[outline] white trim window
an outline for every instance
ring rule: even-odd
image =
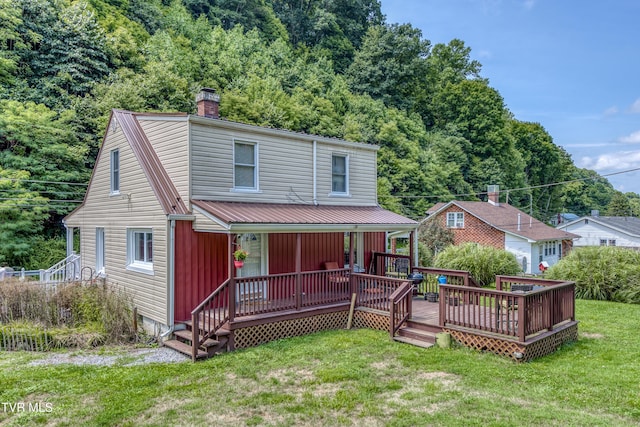
[[[234,189],[239,190],[258,190],[258,144],[246,142],[234,142]]]
[[[349,195],[349,156],[342,154],[332,154],[332,188],[331,195]]]
[[[447,228],[464,228],[464,212],[448,212],[447,215]]]
[[[120,194],[120,165],[119,150],[115,149],[110,152],[110,194]]]
[[[149,274],[153,274],[153,232],[151,228],[131,228],[127,230],[127,269]]]
[[[105,231],[103,227],[96,227],[96,273],[102,276],[105,272]]]

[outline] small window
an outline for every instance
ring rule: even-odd
[[[101,274],[105,273],[105,232],[103,227],[97,227],[96,230],[96,273]]]
[[[242,143],[236,142],[234,145],[234,188],[238,189],[257,190],[258,186],[257,179],[257,145],[253,143]]]
[[[463,228],[464,226],[464,213],[462,212],[451,212],[447,213],[447,227],[450,228]]]
[[[153,273],[153,233],[151,229],[129,229],[127,235],[127,254],[128,264],[127,268],[129,269],[146,273]]]
[[[607,246],[607,240],[605,239],[600,239],[600,246]]]
[[[340,155],[334,154],[332,157],[332,193],[344,194],[348,194],[348,157],[344,155]]]
[[[120,175],[119,154],[119,150],[111,150],[110,161],[110,188],[111,194],[118,194],[120,190]]]
[[[610,240],[609,239],[608,244],[610,246],[616,246],[616,240],[612,240],[614,239]]]

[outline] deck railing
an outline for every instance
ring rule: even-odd
[[[289,310],[299,310],[303,308],[319,306],[350,301],[351,289],[351,281],[348,269],[339,269],[335,270],[327,270],[259,276],[234,279],[236,288],[235,311],[235,316],[244,316]]]
[[[520,277],[502,277],[497,280],[503,288],[498,290],[449,285],[440,285],[440,304],[439,308],[440,326],[454,326],[468,328],[507,336],[515,338],[520,342],[525,342],[529,336],[552,330],[563,322],[575,320],[574,294],[575,286],[573,282],[545,281]],[[530,284],[538,288],[525,292],[515,292],[503,289],[517,283],[521,285]]]
[[[194,309],[191,314],[192,326],[192,360],[195,362],[199,347],[208,339],[214,336],[217,331],[230,319],[227,302],[233,294],[229,279],[222,284]]]
[[[357,296],[356,306],[363,307],[389,312],[391,311],[391,303],[390,298],[393,293],[404,284],[408,283],[407,279],[402,279],[364,274],[353,274],[352,276],[356,290]]]
[[[423,274],[424,278],[423,282],[418,287],[418,293],[438,293],[439,281],[438,282],[439,277],[444,276],[446,283],[459,286],[463,286],[480,287],[468,271],[420,267],[413,267],[411,271]]]
[[[399,277],[406,277],[410,272],[410,256],[405,255],[377,252],[372,252],[372,258],[368,273],[373,275]]]
[[[410,281],[406,281],[392,293],[390,297],[390,334],[392,339],[395,336],[397,332],[407,321],[411,317],[412,311],[412,303],[413,285]]]

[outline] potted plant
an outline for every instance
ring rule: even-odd
[[[246,259],[248,255],[248,251],[241,249],[243,248],[239,248],[233,253],[234,261],[234,266],[237,268],[242,268],[244,264],[244,260]]]

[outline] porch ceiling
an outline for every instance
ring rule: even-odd
[[[290,232],[347,231],[407,231],[415,229],[419,223],[395,213],[386,210],[378,206],[342,206],[257,203],[224,202],[196,200],[190,202],[210,219],[230,231],[237,232],[253,231]]]

